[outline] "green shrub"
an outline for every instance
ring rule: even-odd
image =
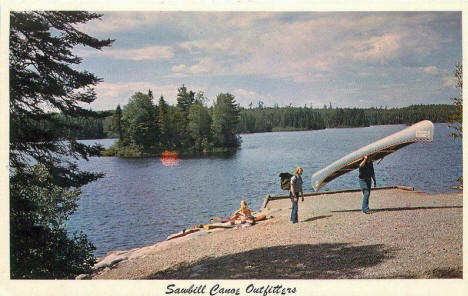
[[[93,252],[95,248],[83,233],[75,233],[70,238],[65,227],[70,215],[74,213],[77,208],[77,202],[81,191],[64,189],[53,184],[51,176],[45,167],[36,165],[30,174],[20,170],[11,176],[10,189],[10,221],[11,279],[41,279],[74,278],[77,274],[92,273],[92,267],[96,262]]]

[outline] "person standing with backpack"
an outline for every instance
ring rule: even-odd
[[[301,167],[297,167],[293,176],[291,177],[290,182],[290,197],[292,204],[291,218],[289,219],[291,220],[293,224],[298,223],[298,204],[299,194],[300,192],[302,199],[302,203],[304,200],[304,198],[302,186],[303,182],[302,177],[303,170]]]

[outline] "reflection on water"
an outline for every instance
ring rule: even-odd
[[[181,157],[176,165],[165,167],[159,158],[129,159],[111,157],[93,158],[88,162],[80,162],[81,169],[104,172],[105,177],[84,187],[78,210],[73,216],[69,225],[70,230],[83,230],[97,247],[96,255],[101,256],[110,250],[127,249],[150,244],[163,240],[170,234],[195,224],[205,223],[212,217],[228,217],[237,208],[241,199],[246,200],[253,209],[259,209],[266,194],[285,194],[280,188],[278,173],[291,171],[298,165],[304,168],[304,191],[312,191],[310,176],[316,171],[347,154],[379,139],[402,129],[405,125],[388,125],[359,128],[330,129],[315,131],[281,132],[243,135],[242,149],[235,153],[220,153],[205,155],[201,157]],[[412,144],[388,156],[375,167],[378,186],[408,185],[430,193],[452,191],[451,187],[456,185],[456,179],[462,175],[462,142],[448,137],[449,130],[446,124],[436,124],[434,142]],[[357,172],[351,172],[327,184],[322,190],[358,188]],[[89,143],[98,142],[109,148],[115,139],[83,141]]]

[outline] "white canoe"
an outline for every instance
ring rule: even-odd
[[[365,155],[370,155],[374,161],[381,159],[387,155],[396,151],[410,144],[417,142],[429,142],[433,140],[434,130],[433,122],[426,120],[417,123],[398,132],[381,139],[373,143],[359,149],[345,156],[326,167],[314,173],[311,178],[312,186],[316,192],[326,184],[338,177],[342,175],[358,168],[360,162]]]

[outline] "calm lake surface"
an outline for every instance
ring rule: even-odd
[[[96,247],[96,256],[103,256],[107,251],[127,249],[148,245],[165,240],[168,235],[195,224],[203,224],[213,217],[226,217],[239,208],[240,200],[246,200],[252,209],[258,210],[266,194],[286,194],[280,188],[278,175],[282,172],[292,172],[296,166],[303,166],[304,192],[313,192],[309,177],[316,171],[347,154],[383,137],[403,129],[405,125],[388,125],[363,128],[349,128],[312,131],[265,133],[242,135],[242,149],[230,156],[183,159],[175,166],[164,166],[159,158],[125,159],[110,157],[95,158],[80,162],[80,167],[85,170],[105,172],[105,177],[84,187],[79,203],[79,210],[70,218],[69,231],[84,231]],[[452,187],[457,185],[456,179],[462,175],[462,141],[448,137],[450,131],[447,124],[436,124],[434,142],[412,144],[388,156],[379,164],[374,164],[378,186],[408,185],[429,193],[453,192]],[[357,170],[336,179],[320,190],[359,188]],[[90,144],[97,142],[107,147],[114,143],[114,139],[82,141]],[[356,210],[361,206],[356,203]]]

